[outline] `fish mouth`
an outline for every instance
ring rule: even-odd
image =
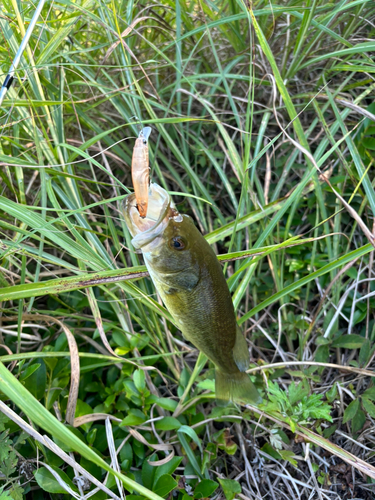
[[[170,218],[177,214],[174,208],[170,195],[161,187],[155,183],[150,183],[149,190],[148,206],[146,215],[143,219],[139,214],[134,193],[128,196],[124,199],[122,210],[128,229],[133,237],[132,242],[134,248],[146,251],[150,251],[160,243],[162,235],[169,222]]]

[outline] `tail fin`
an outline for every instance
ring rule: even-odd
[[[225,406],[230,401],[241,403],[260,403],[262,399],[256,388],[246,373],[239,371],[235,373],[226,373],[216,368],[215,373],[215,387],[217,404],[220,406]]]

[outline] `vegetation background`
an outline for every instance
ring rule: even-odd
[[[364,0],[213,1],[47,0],[0,113],[0,185],[0,498],[87,498],[163,498],[320,499],[374,498],[374,450],[375,389],[372,375],[375,362],[374,241],[375,63],[375,3]],[[181,212],[190,214],[222,260],[237,314],[250,349],[252,378],[265,398],[263,407],[216,407],[212,365],[183,339],[156,295],[139,256],[133,250],[121,214],[121,199],[131,190],[130,161],[140,122],[151,125],[150,155],[153,179],[171,192]],[[0,62],[4,79],[38,2],[2,0]]]

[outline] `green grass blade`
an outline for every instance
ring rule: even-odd
[[[292,292],[300,288],[311,281],[339,268],[352,261],[373,251],[373,247],[370,243],[356,250],[355,250],[324,266],[318,270],[291,284],[279,292],[273,295],[252,309],[240,318],[239,323],[240,324],[244,323],[248,319],[278,300]]]

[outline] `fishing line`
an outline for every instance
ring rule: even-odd
[[[138,60],[134,55],[128,46],[125,43],[126,51],[122,42],[121,33],[117,18],[119,17],[116,10],[114,0],[112,0],[112,12],[114,16],[114,20],[117,30],[117,36],[118,36],[120,45],[123,51],[124,58],[127,64],[127,69],[125,73],[129,86],[130,105],[133,109],[134,115],[133,115],[138,122],[136,126],[138,130],[138,138],[141,138],[143,134],[147,144],[151,130],[148,126],[149,131],[148,129],[147,133],[143,125],[142,120],[138,117],[141,116],[141,110],[137,101],[136,96],[136,92],[138,83],[131,68],[131,56],[134,58],[142,70],[143,71],[141,63]],[[128,26],[129,28],[129,23],[125,22]],[[149,83],[153,86],[150,80]],[[142,125],[140,130],[139,125]],[[137,34],[139,33],[135,30],[134,30]],[[148,76],[145,74],[146,78]]]
[[[115,3],[116,2],[112,1],[112,12],[114,16],[114,20],[117,30],[117,34],[121,48],[122,48],[124,57],[128,68],[125,72],[129,87],[130,91],[130,103],[134,113],[134,117],[141,123],[143,128],[142,121],[137,117],[141,115],[140,109],[136,100],[133,93],[136,79],[135,81],[134,75],[131,69],[131,59],[129,64],[128,57],[130,56],[124,48],[121,37],[121,31],[117,19],[118,15],[115,7]],[[110,9],[105,5],[109,11],[110,13]],[[125,23],[129,26],[127,22]]]
[[[132,115],[134,116],[129,117],[129,121],[130,120],[134,119],[136,123],[135,124],[136,128],[137,126],[138,137],[141,132],[143,128],[143,123],[141,119],[139,119],[137,115]],[[134,107],[134,102],[133,104],[133,109]],[[132,97],[133,99],[133,96]]]

